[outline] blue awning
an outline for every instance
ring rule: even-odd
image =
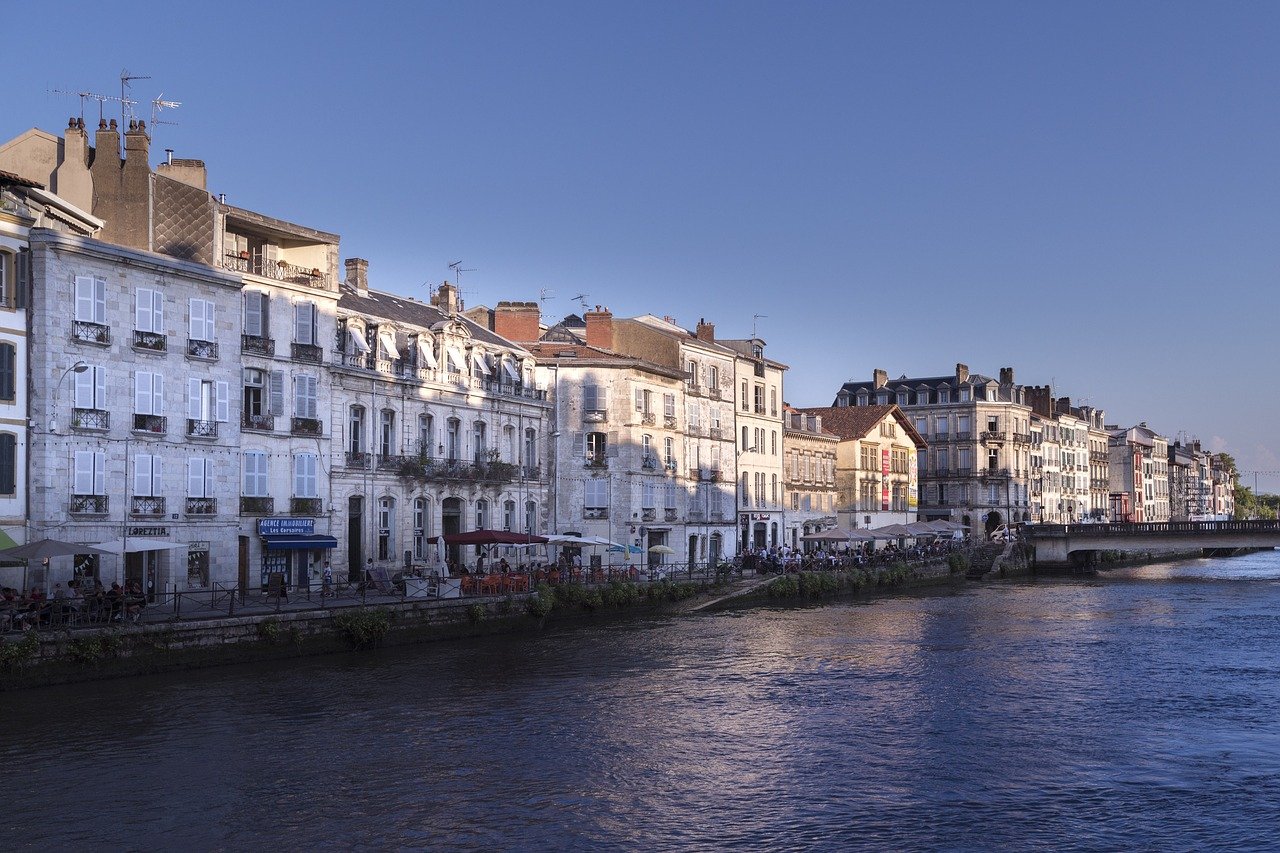
[[[331,536],[315,534],[278,534],[276,535],[263,535],[267,550],[297,550],[328,549],[337,548],[337,540]]]

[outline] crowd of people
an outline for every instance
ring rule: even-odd
[[[147,603],[140,581],[128,580],[123,587],[118,583],[112,583],[108,589],[97,579],[72,579],[65,584],[55,583],[52,591],[48,593],[39,587],[24,592],[10,587],[0,588],[0,631],[26,630],[43,627],[53,627],[83,623],[124,622],[138,622]]]
[[[939,537],[931,542],[920,542],[908,548],[891,543],[877,550],[871,542],[839,549],[820,548],[809,551],[801,551],[784,546],[772,548],[748,549],[740,558],[739,568],[746,572],[771,573],[795,572],[828,569],[857,568],[891,565],[898,562],[917,562],[944,557],[956,548],[968,547],[966,542]]]

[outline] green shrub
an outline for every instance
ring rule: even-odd
[[[555,605],[556,599],[554,591],[544,584],[538,587],[534,595],[529,597],[526,601],[526,610],[529,615],[540,620],[546,617],[551,611]]]
[[[468,607],[466,612],[468,623],[474,626],[483,622],[486,616],[486,611],[484,606],[476,602]]]
[[[259,622],[256,627],[257,634],[260,640],[268,644],[275,644],[280,641],[281,628],[279,619],[274,617],[270,617]]]
[[[96,636],[85,636],[73,640],[68,643],[66,649],[66,654],[72,661],[82,664],[96,664],[105,658],[106,652],[100,638]]]
[[[0,638],[0,667],[7,671],[11,671],[21,668],[31,661],[38,651],[39,647],[39,639],[35,631],[28,631],[18,641],[6,641]]]
[[[953,551],[948,556],[948,563],[950,574],[960,574],[967,573],[971,566],[971,563],[968,555],[960,551]]]
[[[390,626],[390,618],[386,609],[378,608],[370,610],[364,609],[341,612],[334,616],[334,623],[338,632],[353,649],[366,649],[380,644]]]

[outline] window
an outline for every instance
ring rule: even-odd
[[[966,414],[957,415],[957,430],[962,436],[966,436],[970,431],[970,416]]]
[[[585,481],[584,507],[590,509],[604,509],[608,507],[608,489],[609,481],[605,478],[592,478]]]
[[[268,412],[266,407],[265,392],[265,385],[266,375],[264,371],[253,369],[245,369],[243,375],[243,408],[246,421],[246,425],[250,425],[251,419],[264,417]]]
[[[163,374],[144,371],[137,371],[135,375],[135,401],[134,414],[139,415],[150,415],[154,416],[163,415],[164,411],[163,400]]]
[[[459,461],[461,457],[461,423],[459,419],[455,418],[451,418],[447,420],[446,435],[446,457],[449,461],[454,462]]]
[[[652,467],[656,462],[656,458],[653,450],[652,441],[652,436],[645,433],[642,437],[642,465],[645,467]]]
[[[901,390],[896,393],[896,402],[900,407],[904,407],[908,405],[908,391]]]
[[[949,470],[949,465],[950,461],[949,452],[946,448],[939,448],[937,451],[937,469],[939,473],[947,473]]]
[[[676,461],[674,449],[674,439],[667,436],[664,440],[664,464],[669,470],[674,470],[676,466]]]
[[[317,455],[312,453],[300,453],[294,455],[294,475],[293,496],[299,498],[314,498],[319,497],[317,477]]]
[[[603,402],[603,396],[600,388],[597,384],[591,383],[585,383],[583,386],[583,405],[585,413],[598,413],[606,411]]]
[[[188,418],[193,421],[208,423],[223,423],[229,421],[229,383],[221,381],[215,382],[192,377],[188,382]]]
[[[416,560],[423,560],[426,556],[427,525],[429,516],[429,504],[428,499],[420,497],[414,500],[413,507],[413,555]]]
[[[105,453],[97,451],[76,451],[74,455],[73,488],[73,495],[105,495]]]
[[[721,415],[719,407],[712,406],[710,410],[710,425],[712,430],[720,431],[721,427]]]
[[[776,430],[771,430],[771,455],[777,456],[778,451],[777,442],[778,438],[778,434]]]
[[[923,437],[928,437],[928,425],[927,418],[921,417],[917,417],[915,421],[914,425],[917,432]]]
[[[187,459],[187,496],[193,498],[213,498],[213,460],[192,457]]]
[[[473,441],[474,463],[479,464],[485,462],[487,458],[486,435],[487,427],[484,421],[475,421],[473,425]]]
[[[999,466],[999,448],[991,448],[988,452],[988,464],[987,466],[989,470],[996,470]]]
[[[248,497],[268,497],[268,461],[267,454],[262,451],[245,451],[242,455],[242,495]]]
[[[244,335],[251,337],[263,338],[268,337],[269,323],[269,300],[267,294],[256,291],[246,291],[244,295],[245,314],[244,319]]]
[[[195,298],[189,300],[189,339],[210,342],[215,341],[215,306],[212,301]]]
[[[5,342],[0,344],[0,400],[12,402],[16,400],[16,386],[17,382],[16,365],[16,349],[13,344]]]
[[[395,411],[387,409],[380,411],[379,436],[379,456],[386,458],[396,455],[395,426]]]
[[[393,537],[395,516],[395,502],[393,498],[385,497],[378,500],[378,532],[377,551],[379,560],[389,560],[394,558],[394,541]]]
[[[349,408],[348,431],[348,454],[359,454],[363,452],[365,441],[365,409],[361,406],[353,406]]]
[[[17,443],[15,434],[10,433],[0,433],[0,494],[7,495],[16,495],[16,476],[17,468],[16,449]]]
[[[603,463],[606,455],[607,445],[607,437],[605,433],[601,432],[592,432],[585,435],[585,458],[589,461],[595,463]]]
[[[753,387],[754,397],[754,412],[757,414],[765,414],[764,391],[764,386],[758,384]]]
[[[139,288],[135,294],[135,327],[136,331],[158,334],[165,334],[163,315],[163,294],[159,291],[146,288]]]
[[[777,505],[779,500],[778,495],[778,478],[777,474],[773,474],[771,477],[770,504]]]
[[[75,321],[106,325],[105,279],[88,276],[77,276],[75,280]]]
[[[434,456],[433,444],[434,440],[434,427],[433,416],[429,413],[418,416],[418,451],[420,455],[429,458]]]
[[[507,531],[511,531],[515,529],[514,527],[516,515],[516,504],[514,500],[506,500],[503,505],[503,530]]]
[[[888,405],[889,401],[889,393],[886,391],[881,391],[877,393],[876,398],[877,405]]]
[[[719,389],[719,371],[717,366],[712,365],[708,367],[708,386],[713,389]]]
[[[677,508],[677,487],[673,484],[667,484],[664,488],[664,509],[674,512]]]
[[[525,532],[531,533],[535,531],[536,527],[536,520],[537,506],[535,501],[527,501],[525,505],[525,511],[524,528]]]
[[[90,366],[86,371],[75,374],[74,408],[81,409],[106,410],[106,373],[104,368],[99,366]]]
[[[475,529],[481,530],[489,528],[489,505],[487,500],[483,499],[478,499],[475,505]]]
[[[641,505],[642,509],[654,509],[656,506],[655,491],[655,483],[650,479],[645,479],[641,485]]]
[[[317,339],[316,328],[316,304],[309,302],[300,302],[295,304],[294,338],[296,343],[307,345],[314,345]]]
[[[945,388],[937,390],[938,400],[938,404],[950,404],[950,390]]]
[[[864,406],[868,405],[869,399],[869,394],[864,390],[862,390],[857,393],[856,400],[856,405],[860,406]]]
[[[664,418],[674,421],[676,417],[676,398],[674,394],[663,394]]]
[[[972,394],[971,388],[967,386],[964,386],[958,389],[958,398],[959,402],[970,402]]]
[[[687,405],[686,417],[690,430],[696,433],[700,431],[701,420],[699,403],[690,400]]]
[[[538,465],[537,442],[537,437],[536,430],[532,428],[526,428],[524,437],[523,464],[527,467],[534,467]]]
[[[778,415],[777,392],[777,388],[774,386],[770,386],[770,414],[775,417]]]
[[[689,384],[694,388],[698,387],[700,379],[700,370],[699,363],[695,360],[688,360],[687,373]]]
[[[133,496],[152,497],[162,495],[161,458],[155,455],[138,453],[133,456],[134,468]]]
[[[294,417],[317,420],[317,389],[318,381],[315,376],[303,375],[294,375]]]
[[[740,403],[742,411],[749,411],[750,405],[748,383],[744,380],[741,384],[741,388]]]

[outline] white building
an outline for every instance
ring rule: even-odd
[[[737,402],[734,408],[737,435],[740,441],[736,454],[738,483],[738,524],[739,542],[756,550],[781,546],[784,525],[782,411],[784,373],[788,366],[765,357],[765,341],[758,338],[718,341],[736,352],[734,388],[737,392]]]

